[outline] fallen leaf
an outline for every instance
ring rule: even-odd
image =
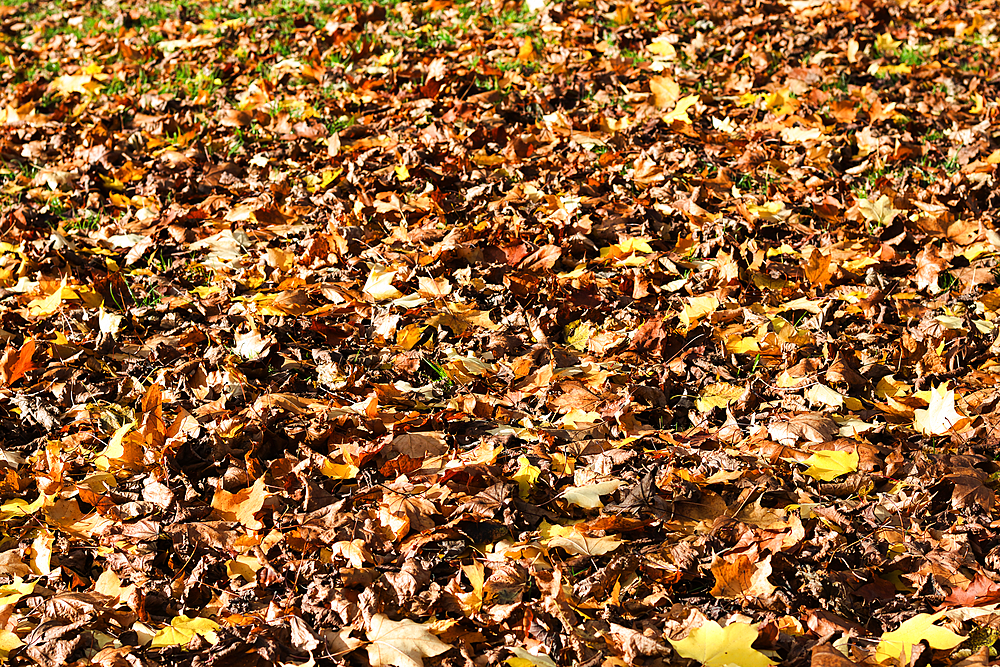
[[[704,624],[692,630],[687,637],[679,641],[669,640],[676,652],[682,657],[695,660],[706,667],[724,667],[731,665],[738,667],[765,667],[775,664],[764,655],[751,647],[759,635],[755,626],[744,623],[732,623],[724,628],[714,621],[707,620]]]
[[[370,626],[365,635],[371,643],[367,648],[370,664],[374,667],[423,667],[423,658],[437,656],[451,649],[451,646],[443,642],[430,632],[427,627],[409,620],[393,621],[383,614],[374,614],[371,619]]]
[[[831,481],[842,475],[857,471],[860,457],[856,451],[851,452],[836,450],[823,450],[815,452],[802,463],[810,466],[803,474],[825,482]]]
[[[928,409],[917,409],[914,413],[914,427],[925,435],[937,436],[961,432],[968,423],[968,418],[963,415],[956,410],[954,390],[949,390],[946,382],[931,390]]]
[[[875,660],[880,663],[897,662],[905,667],[910,664],[912,647],[925,640],[931,648],[943,650],[953,648],[965,640],[965,636],[959,635],[934,623],[948,612],[942,611],[935,614],[918,614],[902,623],[898,629],[883,634],[876,649]]]
[[[195,635],[200,635],[213,644],[218,641],[217,631],[221,628],[218,624],[208,618],[192,618],[182,615],[173,618],[170,625],[160,630],[152,639],[150,646],[154,647],[183,646],[188,644]]]

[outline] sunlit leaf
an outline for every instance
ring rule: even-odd
[[[671,645],[681,657],[692,659],[707,667],[726,667],[730,665],[737,667],[766,667],[775,664],[764,655],[750,646],[758,637],[757,627],[744,623],[732,623],[724,628],[714,621],[708,620],[702,625],[696,628],[685,638],[679,641],[670,640]]]
[[[904,666],[910,664],[912,647],[925,640],[932,649],[951,649],[965,640],[965,636],[958,635],[950,630],[935,624],[939,620],[945,615],[946,611],[942,611],[935,614],[918,614],[902,623],[897,630],[884,633],[879,642],[875,656],[876,662],[896,662]]]

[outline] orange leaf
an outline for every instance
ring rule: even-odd
[[[29,338],[15,355],[12,347],[8,347],[0,361],[0,384],[9,386],[22,377],[29,371],[38,368],[32,362],[32,357],[35,350],[35,341]]]
[[[767,578],[772,572],[770,553],[765,559],[759,562],[753,562],[746,556],[741,555],[733,562],[728,562],[719,558],[712,566],[712,572],[716,579],[715,587],[711,591],[712,595],[718,598],[752,598],[769,596],[775,591],[775,587],[768,582]]]
[[[253,516],[263,507],[264,502],[269,495],[264,486],[263,477],[256,481],[252,487],[231,493],[223,489],[217,489],[212,502],[212,506],[225,520],[238,521],[251,530],[259,530],[263,528],[263,524]]]

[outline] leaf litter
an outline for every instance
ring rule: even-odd
[[[15,665],[543,665],[986,664],[998,631],[997,445],[997,167],[996,8],[993,3],[843,2],[409,2],[35,3],[0,5],[4,67],[0,75],[0,426],[0,659]]]

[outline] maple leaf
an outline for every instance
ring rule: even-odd
[[[902,623],[898,629],[883,634],[876,650],[875,660],[881,663],[895,661],[905,666],[910,664],[912,647],[925,640],[932,649],[952,649],[967,638],[957,634],[946,628],[936,625],[935,622],[944,616],[948,611],[942,611],[932,615],[919,614]]]
[[[807,459],[801,463],[811,466],[803,473],[817,479],[828,482],[842,475],[857,471],[860,458],[857,452],[835,451],[822,450],[815,452]]]
[[[430,632],[428,627],[409,620],[393,621],[383,614],[376,614],[372,616],[366,635],[371,644],[367,648],[370,664],[374,667],[385,667],[391,665],[397,667],[423,667],[423,658],[437,656],[451,649],[451,646],[443,642]]]
[[[587,509],[603,507],[600,496],[611,493],[624,483],[620,480],[609,480],[607,481],[581,486],[571,486],[564,490],[562,494],[564,498],[571,503]]]
[[[532,465],[527,457],[523,456],[518,458],[519,469],[510,478],[518,483],[521,497],[526,498],[541,473],[541,469]]]
[[[552,658],[547,655],[538,653],[532,653],[520,647],[508,647],[508,649],[515,654],[514,657],[507,658],[505,661],[511,667],[557,667],[557,663]]]
[[[162,647],[188,644],[195,635],[200,635],[213,644],[218,641],[217,631],[221,628],[218,624],[208,618],[192,618],[181,615],[172,619],[170,625],[162,629],[153,637],[150,646],[155,647]]]
[[[706,667],[726,667],[730,665],[737,667],[766,667],[775,664],[764,655],[750,646],[758,637],[757,627],[743,623],[732,623],[724,628],[714,621],[709,620],[695,629],[684,639],[679,641],[669,640],[674,649],[680,656],[698,661]]]
[[[718,557],[712,565],[711,570],[716,579],[716,583],[711,592],[713,596],[720,598],[749,598],[770,596],[777,589],[767,580],[772,571],[771,560],[771,553],[761,561],[753,562],[746,556],[740,555],[732,563]]]
[[[36,345],[34,339],[28,339],[17,352],[13,347],[8,346],[0,360],[0,385],[11,385],[27,373],[36,368],[32,360]]]
[[[895,208],[887,195],[881,195],[877,200],[861,199],[858,202],[858,208],[864,218],[869,222],[878,227],[888,227],[897,215],[903,212],[899,209]]]
[[[927,409],[918,409],[914,411],[914,425],[916,429],[925,435],[938,436],[961,431],[967,424],[969,419],[956,410],[955,401],[955,391],[947,389],[947,382],[931,390],[929,404]]]
[[[260,530],[264,525],[253,516],[262,508],[266,498],[270,495],[266,489],[263,478],[259,478],[250,488],[240,490],[235,493],[231,493],[221,488],[217,489],[213,498],[212,505],[221,515],[229,520],[238,521],[251,530]]]
[[[590,556],[600,556],[615,551],[623,543],[612,536],[593,537],[580,532],[573,527],[550,526],[549,537],[546,542],[546,546],[550,548],[561,547],[569,553]]]

